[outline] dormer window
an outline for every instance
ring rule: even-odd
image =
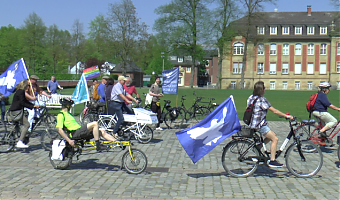
[[[302,33],[302,27],[301,26],[297,26],[296,28],[295,26],[295,35],[301,35]]]
[[[277,33],[277,27],[276,26],[274,27],[270,27],[270,35],[276,35]]]
[[[265,27],[257,27],[258,35],[264,35],[265,31]]]
[[[320,35],[326,35],[327,33],[327,27],[320,27]]]
[[[183,62],[183,57],[178,57],[178,62]]]
[[[307,34],[310,35],[314,35],[314,27],[307,27]]]
[[[282,34],[285,35],[289,35],[289,27],[282,27]]]

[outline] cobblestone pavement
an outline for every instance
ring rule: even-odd
[[[339,181],[340,163],[337,158],[337,146],[323,148],[324,164],[318,175],[312,178],[297,178],[288,172],[287,168],[273,169],[264,166],[260,166],[253,176],[246,178],[233,178],[224,171],[221,161],[222,149],[230,139],[226,140],[194,165],[181,146],[175,134],[176,130],[154,131],[154,140],[148,144],[139,144],[136,140],[135,147],[144,151],[148,158],[148,168],[146,172],[138,175],[129,174],[125,171],[120,169],[120,163],[123,152],[111,152],[97,153],[93,152],[83,153],[79,161],[74,161],[68,170],[56,170],[52,168],[48,158],[48,152],[42,149],[37,135],[31,139],[30,148],[26,150],[18,150],[8,153],[0,154],[0,199],[39,199],[43,198],[60,199],[187,199],[242,199],[246,198],[255,199],[339,199],[339,192],[340,188]],[[287,122],[270,122],[269,126],[279,135],[279,146],[289,130]],[[283,156],[278,160],[284,163]]]

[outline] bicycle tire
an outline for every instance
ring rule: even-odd
[[[62,138],[59,133],[55,130],[48,129],[46,130],[42,133],[40,138],[41,144],[44,149],[48,151],[51,151],[52,149],[53,140],[57,139],[61,139]]]
[[[149,143],[153,138],[153,130],[148,126],[143,126],[145,127],[141,130],[140,130],[141,137],[137,135],[135,135],[136,140],[141,143],[144,144]],[[137,132],[137,129],[136,130]]]
[[[298,135],[300,138],[300,140],[309,140],[309,139],[312,135],[312,134],[317,127],[314,125],[305,125],[301,126],[296,129],[295,130],[295,135]]]
[[[184,122],[185,116],[181,109],[175,111],[176,113],[177,111],[178,116],[174,118],[172,115],[175,113],[170,113],[174,111],[172,111],[167,112],[164,117],[164,121],[168,128],[171,129],[178,129],[182,127]]]
[[[205,107],[202,107],[198,108],[194,114],[194,119],[195,117],[196,122],[199,122],[203,119],[209,114],[210,114],[210,110]]]
[[[289,146],[285,155],[286,165],[289,171],[293,174],[298,177],[304,178],[311,177],[315,175],[319,172],[322,167],[323,163],[323,156],[321,150],[317,145],[310,141],[306,140],[304,141],[300,141],[301,147],[301,152],[304,157],[305,157],[305,161],[303,161],[298,150],[298,146],[297,143],[295,143]],[[306,151],[303,149],[314,149],[314,151]]]
[[[16,142],[15,137],[12,132],[2,131],[0,133],[0,153],[5,153],[11,151],[15,146]]]
[[[98,115],[96,114],[88,114],[83,118],[82,123],[82,125],[88,125],[86,124],[90,123],[94,121],[97,121],[98,119]]]
[[[340,161],[340,145],[338,145],[338,152],[337,153],[339,161]]]
[[[62,170],[66,169],[71,165],[73,156],[74,154],[74,148],[70,146],[66,146],[63,151],[63,160],[53,160],[51,159],[52,155],[52,151],[49,152],[49,158],[50,162],[52,165],[54,169],[58,169]]]
[[[131,149],[131,154],[133,155],[130,155],[129,151],[126,151],[123,156],[122,159],[122,164],[124,168],[128,171],[128,173],[134,174],[138,174],[143,172],[146,169],[147,165],[147,158],[145,154],[140,150],[136,149]],[[133,156],[133,161],[132,159]]]
[[[223,167],[227,173],[234,177],[247,177],[253,174],[257,169],[259,164],[257,160],[253,159],[252,158],[252,157],[259,156],[259,154],[258,150],[254,147],[247,152],[245,156],[244,160],[240,160],[240,155],[244,153],[252,143],[252,142],[245,140],[234,140],[230,142],[229,142],[224,149],[222,155],[222,163]]]
[[[116,121],[114,120],[111,121],[111,117],[102,117],[101,120],[98,120],[98,124],[100,129],[103,129],[108,132],[112,132],[114,127],[115,127]]]

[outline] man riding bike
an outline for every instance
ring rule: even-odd
[[[330,103],[327,97],[327,95],[330,91],[331,85],[327,82],[321,82],[319,86],[319,90],[318,95],[315,102],[314,107],[315,108],[312,114],[316,117],[320,119],[324,126],[323,127],[319,132],[320,137],[327,137],[326,131],[334,127],[337,123],[337,119],[328,112],[327,111],[328,107],[333,109],[336,110],[340,111],[340,108],[339,108],[335,106]]]
[[[76,121],[69,111],[71,107],[75,102],[69,98],[64,98],[59,101],[62,106],[62,111],[58,114],[57,119],[57,124],[56,128],[57,128],[59,133],[71,146],[75,147],[75,140],[84,139],[90,139],[94,138],[96,143],[97,151],[99,152],[107,148],[103,145],[100,145],[99,139],[100,135],[109,141],[115,141],[119,138],[115,138],[108,134],[103,130],[99,130],[99,126],[97,122],[93,122],[80,126]]]

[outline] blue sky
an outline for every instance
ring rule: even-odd
[[[47,27],[51,25],[56,24],[61,29],[70,31],[73,23],[75,19],[79,19],[84,25],[84,30],[87,34],[89,24],[94,18],[100,14],[106,15],[109,3],[119,2],[122,0],[0,0],[0,27],[11,25],[18,28],[24,25],[24,21],[30,13],[36,12],[38,16],[40,16]],[[312,5],[312,11],[336,11],[335,7],[331,5],[329,0],[278,0],[276,5],[266,4],[264,11],[273,11],[276,7],[279,12],[296,11],[307,11],[307,5]],[[150,26],[149,31],[151,34],[154,21],[159,17],[154,12],[155,8],[170,2],[172,0],[132,0],[136,8],[137,14],[140,19],[148,25]]]

